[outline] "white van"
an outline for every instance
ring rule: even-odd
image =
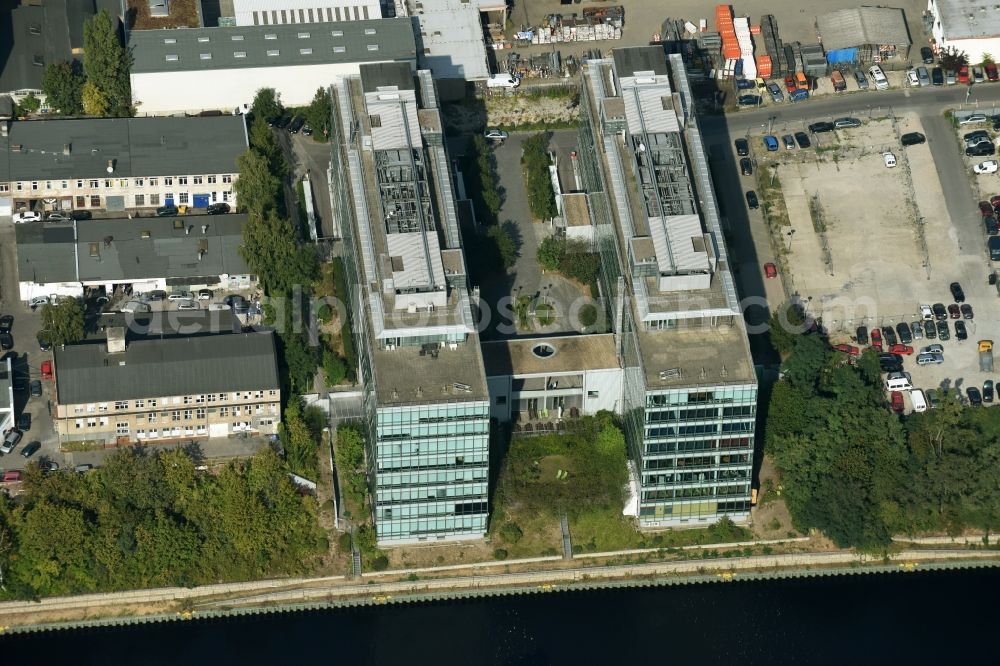
[[[895,391],[912,390],[912,385],[908,377],[891,377],[886,380],[885,388],[889,391]]]
[[[488,88],[501,88],[514,89],[520,85],[520,81],[515,77],[507,73],[503,73],[492,76],[486,83]]]
[[[873,65],[867,72],[874,82],[877,90],[883,90],[888,89],[889,85],[887,78],[879,65]]]
[[[910,391],[910,397],[914,412],[923,412],[927,410],[927,403],[925,399],[923,391],[919,389],[914,389]]]

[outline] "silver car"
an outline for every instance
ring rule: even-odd
[[[943,346],[940,344],[932,344],[922,348],[920,351],[921,354],[943,354],[944,350]]]
[[[918,365],[940,364],[944,362],[944,358],[943,354],[937,353],[922,353],[917,356],[916,361]]]

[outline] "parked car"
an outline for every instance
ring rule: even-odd
[[[906,322],[900,322],[896,327],[900,342],[904,344],[908,344],[912,342],[912,337],[910,329]]]
[[[851,356],[860,356],[860,351],[858,347],[847,344],[838,344],[833,346],[834,350],[847,354]]]
[[[918,87],[920,84],[919,78],[915,69],[911,69],[906,71],[906,81],[908,86],[913,87]]]
[[[923,326],[921,321],[915,321],[910,324],[910,326],[914,340],[919,340],[923,339]]]
[[[29,381],[29,392],[31,397],[38,397],[42,396],[43,392],[41,381],[36,379]]]
[[[943,346],[939,344],[932,344],[921,348],[920,353],[936,353],[943,354],[944,350]]]
[[[11,333],[14,321],[14,317],[8,314],[0,316],[0,333]]]
[[[934,61],[934,53],[932,49],[927,46],[923,46],[920,50],[921,57],[924,64],[932,64]]]
[[[976,124],[986,122],[987,118],[985,114],[979,113],[974,113],[964,117],[959,118],[959,124],[962,125]]]
[[[196,310],[200,309],[200,305],[196,301],[190,300],[186,300],[178,302],[177,307],[178,310]]]
[[[960,310],[963,318],[971,321],[974,317],[973,309],[971,305],[963,303],[960,307]]]
[[[22,470],[6,470],[0,478],[0,482],[9,483],[21,481],[22,477]]]
[[[44,331],[39,331],[36,335],[36,339],[38,343],[40,351],[45,352],[50,351],[52,347],[52,344],[47,335]]]
[[[988,160],[975,165],[973,168],[974,173],[979,174],[979,175],[996,173],[998,169],[998,162],[995,160]]]
[[[985,201],[979,201],[978,205],[981,215],[985,217],[994,215],[994,208],[989,202]]]
[[[971,406],[976,407],[982,405],[982,396],[978,388],[969,386],[966,390],[966,395]]]
[[[883,157],[884,163],[886,168],[891,168],[895,167],[897,163],[896,158],[894,154],[890,152],[885,152],[887,153],[883,153]]]
[[[854,77],[860,91],[861,90],[866,90],[870,87],[868,81],[863,72],[859,71],[854,71]]]
[[[879,329],[876,327],[871,329],[870,335],[871,341],[871,345],[877,352],[881,352],[882,348],[882,342],[881,333]]]
[[[777,138],[771,135],[766,135],[764,138],[764,143],[766,147],[767,151],[772,152],[778,151],[779,145]]]
[[[978,143],[983,140],[987,140],[991,139],[987,130],[977,130],[972,132],[969,132],[963,135],[963,139],[967,145]]]
[[[226,214],[230,212],[231,208],[229,204],[222,202],[217,202],[209,205],[206,209],[206,214],[211,215]]]
[[[869,341],[868,332],[867,327],[863,326],[859,326],[856,330],[856,338],[858,343],[862,345],[868,345]]]
[[[813,133],[823,133],[833,131],[835,128],[834,123],[825,121],[809,124],[808,129]]]
[[[928,389],[926,392],[926,396],[928,404],[931,409],[937,409],[940,405],[940,398],[937,389]]]
[[[6,433],[3,441],[0,445],[0,454],[9,454],[17,445],[23,436],[23,433],[16,429],[12,429]]]
[[[916,362],[918,366],[943,364],[944,358],[943,354],[937,353],[922,353],[916,356]]]
[[[972,78],[975,83],[983,83],[985,79],[983,69],[978,66],[972,66]]]
[[[957,78],[955,70],[950,69],[945,71],[945,81],[948,86],[957,84]]]
[[[898,414],[902,414],[904,411],[904,405],[903,396],[900,391],[892,391],[890,395],[891,395],[891,407],[892,411]]]
[[[757,107],[761,105],[763,101],[761,96],[757,95],[741,95],[738,99],[739,106],[744,107]]]
[[[782,139],[785,149],[791,150],[795,148],[796,146],[794,137],[791,135],[783,135]]]
[[[743,138],[735,139],[735,145],[737,156],[744,157],[749,155],[749,144],[747,140]]]
[[[42,217],[40,213],[33,211],[23,211],[12,214],[12,220],[15,224],[41,221]]]
[[[775,264],[769,262],[764,264],[764,273],[766,278],[772,279],[777,277],[777,270]]]
[[[811,142],[808,136],[805,132],[795,132],[794,137],[800,149],[805,149],[811,147]]]
[[[177,291],[169,294],[167,298],[171,301],[178,301],[189,300],[193,298],[193,294],[188,291]]]
[[[946,306],[942,303],[935,303],[932,308],[934,314],[934,318],[939,321],[944,320],[948,318]]]
[[[0,333],[0,350],[7,351],[12,349],[14,345],[14,339],[10,333]]]
[[[898,343],[897,337],[895,332],[892,327],[888,326],[883,326],[881,330],[882,331],[882,335],[886,345],[890,347]]]
[[[869,76],[871,77],[877,90],[886,90],[889,86],[888,81],[881,67],[877,64],[870,67],[868,71]]]
[[[992,142],[988,141],[983,141],[973,146],[967,147],[965,152],[966,156],[973,157],[983,157],[995,154],[996,150]]]
[[[959,282],[954,282],[949,285],[950,291],[954,301],[957,303],[964,303],[965,299],[964,292]]]
[[[957,340],[962,341],[967,340],[968,336],[966,326],[964,320],[958,320],[954,322],[955,334]]]
[[[912,132],[901,135],[901,143],[903,147],[921,144],[925,143],[926,138],[922,133],[916,132]]]
[[[985,380],[983,386],[982,392],[983,396],[983,401],[987,403],[992,403],[994,398],[994,384],[993,380]]]
[[[920,87],[925,87],[930,85],[931,81],[926,67],[916,67],[916,73]]]
[[[959,68],[958,75],[958,82],[961,84],[967,84],[971,83],[969,65],[963,65]]]
[[[91,211],[87,210],[74,210],[70,212],[70,217],[74,220],[78,221],[85,220],[90,220],[93,216]]]
[[[178,208],[173,205],[166,205],[156,208],[155,212],[156,216],[163,217],[176,216],[178,213]]]
[[[17,429],[23,432],[26,432],[30,430],[32,419],[30,412],[22,412],[18,418],[17,425]]]
[[[746,201],[749,209],[754,210],[759,208],[759,203],[758,198],[756,194],[753,190],[748,190],[745,194]]]
[[[984,65],[985,73],[988,80],[992,82],[996,82],[1000,77],[1000,73],[995,63],[989,62]]]
[[[944,72],[941,67],[934,67],[931,71],[931,81],[934,86],[941,86],[945,84]]]
[[[954,319],[959,319],[961,316],[960,307],[956,304],[950,304],[948,307],[949,318]]]
[[[855,128],[860,127],[862,124],[860,120],[852,117],[843,117],[834,120],[834,125],[836,129]]]
[[[748,176],[752,175],[753,169],[752,164],[750,159],[746,158],[743,158],[739,161],[741,174],[744,176]]]
[[[938,321],[936,325],[938,337],[941,341],[946,341],[950,340],[950,333],[947,319],[946,321]]]
[[[21,454],[24,458],[29,458],[41,448],[41,443],[38,441],[33,441],[22,449]]]
[[[494,141],[502,141],[506,140],[509,136],[507,132],[502,130],[498,128],[495,128],[486,130],[484,135],[486,139]]]
[[[924,331],[925,337],[930,340],[937,338],[936,325],[934,321],[929,321],[925,323]]]
[[[70,221],[71,217],[67,214],[59,212],[51,212],[46,215],[45,221],[50,222],[63,222]]]
[[[295,116],[295,117],[288,126],[288,131],[292,134],[297,134],[302,128],[305,124],[305,119],[301,116]]]
[[[772,83],[767,84],[767,90],[771,97],[774,103],[780,103],[784,100],[784,96],[780,88],[777,84],[772,82]]]
[[[214,292],[210,289],[202,289],[198,291],[198,300],[209,300],[213,298]]]
[[[905,344],[897,344],[890,347],[890,352],[894,354],[905,355],[912,355],[914,351],[913,347]]]

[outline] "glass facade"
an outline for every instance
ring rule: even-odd
[[[374,444],[375,477],[374,504],[375,521],[379,542],[439,539],[464,536],[481,537],[486,531],[488,511],[489,443],[489,401],[422,404],[397,407],[377,406]]]

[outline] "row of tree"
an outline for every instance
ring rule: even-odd
[[[77,115],[84,114],[94,116],[123,117],[133,115],[131,100],[130,80],[131,54],[122,44],[118,30],[117,20],[112,18],[105,9],[84,23],[84,50],[82,66],[78,60],[50,63],[43,74],[42,87],[49,107],[64,115]],[[27,111],[38,110],[38,100],[20,105]]]
[[[544,132],[535,135],[524,141],[521,162],[524,169],[529,206],[534,217],[540,220],[548,220],[555,217],[558,213],[555,201],[555,195],[549,170],[551,163],[548,149],[549,139],[549,134]]]
[[[0,494],[0,597],[26,598],[161,586],[187,586],[308,572],[315,557],[327,551],[326,538],[318,524],[314,499],[301,496],[291,483],[281,460],[268,448],[247,461],[231,463],[216,474],[198,471],[198,452],[175,449],[152,453],[137,449],[123,449],[87,475],[64,470],[46,474],[35,465],[28,465],[23,483],[24,492],[15,499]]]
[[[765,447],[781,473],[781,490],[799,530],[820,529],[840,546],[877,550],[887,546],[893,534],[913,534],[927,531],[957,533],[968,527],[992,531],[1000,524],[1000,410],[963,408],[948,390],[939,408],[901,418],[889,411],[877,359],[869,349],[854,366],[843,355],[833,352],[823,334],[797,335],[783,367],[784,379],[774,385],[767,410]]]

